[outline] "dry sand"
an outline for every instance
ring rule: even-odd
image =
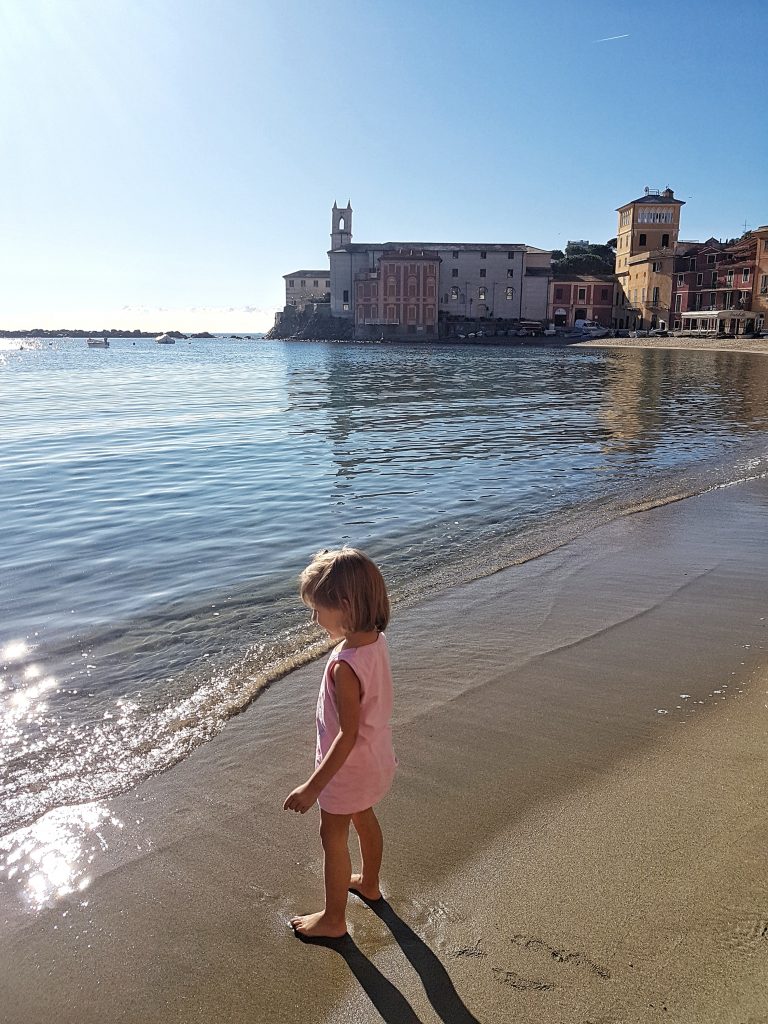
[[[315,811],[301,818],[281,812],[282,798],[310,768],[317,664],[291,674],[180,766],[103,805],[111,815],[67,853],[75,884],[88,859],[89,887],[32,911],[28,883],[5,883],[0,944],[0,1019],[16,1024],[112,1022],[395,1022],[589,1024],[668,1022],[755,1024],[768,1021],[768,756],[765,745],[768,703],[768,484],[756,480],[620,519],[542,558],[447,592],[410,611],[389,630],[397,685],[396,743],[401,767],[393,792],[380,809],[387,845],[382,886],[389,899],[377,912],[350,900],[350,938],[325,949],[303,945],[286,928],[290,914],[319,906],[322,873]],[[45,821],[25,839],[44,841]]]
[[[621,347],[651,349],[676,349],[768,354],[768,338],[750,339],[744,338],[732,339],[668,337],[664,338],[627,338],[607,338],[576,343],[573,347],[617,348]]]

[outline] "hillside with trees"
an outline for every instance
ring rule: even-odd
[[[570,243],[566,246],[565,252],[558,250],[552,251],[552,269],[555,274],[598,274],[613,273],[615,268],[616,238],[612,238],[606,244],[594,244],[582,245]]]

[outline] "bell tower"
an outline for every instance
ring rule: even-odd
[[[331,250],[336,250],[350,243],[352,239],[352,210],[351,203],[349,199],[346,208],[339,208],[335,201],[332,210]]]

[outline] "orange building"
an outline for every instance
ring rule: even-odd
[[[432,338],[437,336],[438,284],[440,258],[436,251],[414,248],[386,250],[377,260],[377,268],[358,271],[355,276],[355,336],[362,339],[372,337],[397,337]]]
[[[675,198],[672,190],[668,187],[661,192],[646,188],[644,195],[619,208],[615,273],[618,280],[617,299],[613,312],[613,327],[645,329],[668,325],[670,316],[675,246],[678,240],[681,208],[684,202]]]

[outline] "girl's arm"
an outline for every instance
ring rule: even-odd
[[[319,794],[343,765],[355,744],[358,732],[361,696],[359,678],[345,661],[339,661],[334,665],[333,675],[340,728],[325,757],[307,782],[293,790],[284,803],[284,809],[291,809],[304,814],[316,801]]]

